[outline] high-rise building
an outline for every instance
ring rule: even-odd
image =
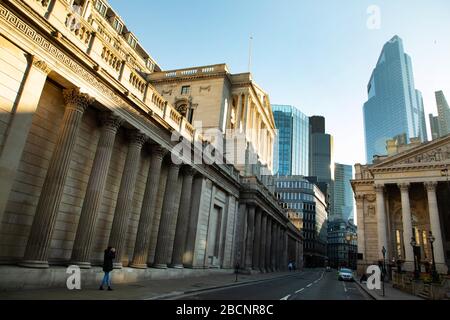
[[[353,218],[354,205],[353,196],[353,192],[350,181],[353,179],[353,167],[350,165],[335,163],[334,168],[334,176],[333,195],[334,199],[332,202],[333,204],[332,215],[330,215],[330,220],[338,219],[342,219],[346,221]]]
[[[302,230],[304,238],[303,246],[304,263],[305,267],[323,267],[327,258],[327,232],[328,206],[326,197],[316,184],[308,178],[301,176],[275,176],[275,190],[278,198],[290,212],[299,215],[295,218],[302,219]]]
[[[325,118],[321,116],[313,116],[309,118],[310,120],[310,175],[317,177],[319,182],[328,181],[333,181],[333,172],[332,168],[333,160],[333,137],[329,134],[325,133]]]
[[[403,43],[402,38],[395,36],[384,45],[376,66],[371,76],[368,86],[368,100],[364,105],[364,118],[367,162],[371,163],[374,155],[384,155],[386,152],[386,141],[400,134],[406,134],[408,142],[411,138],[419,138],[423,142],[427,141],[425,118],[421,92],[415,89],[412,64],[410,56],[404,52]]]
[[[309,118],[310,124],[310,176],[316,177],[316,183],[320,188],[324,194],[328,197],[331,209],[333,200],[332,191],[332,186],[334,179],[334,168],[333,137],[329,134],[326,133],[325,126],[325,118],[322,116],[313,116]]]
[[[450,109],[445,97],[443,91],[436,91],[435,94],[438,113],[439,134],[439,138],[440,137],[444,136],[450,133]]]
[[[296,108],[289,105],[272,105],[272,109],[276,126],[278,130],[278,134],[277,141],[274,145],[274,168],[275,174],[284,175],[301,175],[305,176],[309,175],[309,118]]]
[[[440,136],[439,124],[439,120],[438,116],[434,116],[433,114],[429,114],[429,119],[431,131],[432,136],[432,140],[438,139],[441,135]]]

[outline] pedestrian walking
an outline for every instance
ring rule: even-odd
[[[289,271],[292,271],[293,270],[293,266],[292,262],[289,262],[288,267]]]
[[[103,286],[106,285],[108,286],[108,290],[110,291],[114,290],[111,287],[111,276],[110,274],[113,269],[113,260],[114,260],[116,256],[116,252],[115,248],[111,247],[108,247],[104,252],[104,256],[103,269],[104,273],[105,273],[100,287],[99,290],[103,290]]]

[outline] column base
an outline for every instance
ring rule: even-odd
[[[123,267],[122,263],[120,262],[116,262],[118,263],[113,263],[113,269],[122,269]]]
[[[172,264],[168,267],[172,268],[177,269],[184,269],[184,266],[181,264]]]
[[[414,262],[412,261],[406,261],[404,262],[402,267],[404,271],[413,272],[414,272]]]
[[[75,265],[79,267],[81,269],[90,269],[92,267],[90,262],[82,262],[73,261],[69,262],[68,266]]]
[[[436,270],[439,274],[443,275],[447,275],[448,273],[448,266],[446,264],[442,263],[436,263]]]
[[[44,261],[28,260],[24,260],[18,263],[18,265],[22,267],[33,268],[41,269],[45,269],[50,267],[48,263],[48,261]]]
[[[141,269],[147,269],[148,267],[148,265],[146,264],[133,263],[129,265],[130,268]]]
[[[153,264],[152,267],[158,269],[166,269],[168,268],[167,264]]]

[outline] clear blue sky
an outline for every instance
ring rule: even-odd
[[[293,104],[308,115],[325,115],[327,123],[327,131],[335,137],[335,162],[350,164],[358,162],[365,163],[365,155],[362,106],[367,99],[366,86],[384,43],[397,33],[403,39],[406,52],[412,57],[416,88],[423,91],[428,128],[428,112],[437,113],[433,91],[443,90],[450,102],[450,1],[446,0],[340,0],[152,0],[109,0],[112,6],[125,21],[127,27],[135,33],[142,44],[164,70],[226,62],[233,73],[246,72],[248,68],[249,37],[253,35],[253,48],[252,71],[255,81],[268,92],[272,104]],[[367,10],[370,5],[377,5],[380,9],[380,29],[371,30],[367,26],[368,15]]]

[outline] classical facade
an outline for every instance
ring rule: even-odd
[[[152,73],[149,77],[151,83],[165,99],[175,106],[202,135],[213,143],[223,137],[227,140],[228,144],[223,147],[227,155],[227,160],[235,165],[237,169],[250,175],[255,173],[255,165],[266,168],[262,173],[267,175],[273,173],[273,147],[276,135],[275,128],[275,123],[268,94],[255,83],[250,73],[232,74],[226,64],[213,65],[166,71]],[[241,146],[237,142],[232,145],[233,137],[242,136]],[[217,137],[216,130],[222,137]],[[239,151],[246,151],[244,154]]]
[[[301,237],[273,196],[257,177],[245,177],[232,164],[198,163],[191,161],[195,152],[209,158],[208,143],[183,114],[154,88],[149,79],[152,73],[160,71],[160,67],[142,47],[120,18],[105,1],[30,0],[20,1],[11,0],[0,2],[0,264],[0,289],[65,285],[65,268],[61,273],[56,266],[77,265],[82,268],[84,277],[96,282],[100,274],[94,271],[102,261],[104,249],[108,246],[117,248],[117,281],[134,281],[139,278],[176,276],[175,269],[229,269],[245,258],[245,267],[257,270],[277,270],[283,268],[287,260],[288,249],[301,243]],[[190,147],[189,152],[173,152],[180,142]],[[180,140],[172,141],[173,132],[177,132]]]
[[[448,270],[450,251],[450,189],[448,171],[450,164],[450,135],[431,142],[411,146],[399,153],[388,156],[375,158],[373,165],[364,165],[356,164],[355,169],[355,179],[351,182],[355,195],[357,211],[358,241],[358,251],[361,255],[357,265],[361,273],[367,265],[376,264],[383,259],[382,248],[386,248],[386,261],[391,262],[402,261],[404,270],[414,271],[414,258],[413,239],[419,248],[421,260],[424,264],[432,262],[432,245],[437,269],[441,273],[446,274]],[[435,239],[433,244],[430,243],[430,231]]]

